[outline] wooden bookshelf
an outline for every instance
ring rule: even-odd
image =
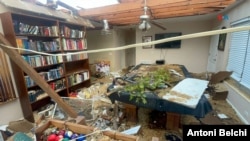
[[[90,71],[88,59],[88,55],[86,53],[76,54],[70,54],[82,51],[87,50],[87,42],[85,36],[86,28],[82,25],[80,25],[61,20],[22,14],[9,12],[0,14],[0,16],[5,37],[15,48],[27,49],[25,50],[17,50],[24,60],[44,79],[59,96],[69,96],[70,93],[76,91],[77,89],[90,86]],[[51,100],[38,85],[13,62],[11,60],[11,66],[12,68],[18,95],[20,100],[21,106],[23,112],[24,118],[34,123],[33,111],[49,103]],[[41,54],[36,52],[49,53],[47,54]],[[61,55],[66,54],[68,55]]]

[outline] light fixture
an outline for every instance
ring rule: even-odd
[[[108,22],[105,18],[103,21],[103,28],[101,32],[102,36],[103,35],[111,34],[111,33]]]
[[[141,23],[139,25],[139,29],[143,31],[146,31],[150,29],[151,27],[151,25],[149,23],[150,16],[148,15],[147,14],[148,7],[146,5],[146,0],[145,1],[145,3],[143,8],[144,10],[144,14],[140,16]]]
[[[143,21],[139,24],[139,29],[143,31],[146,31],[150,29],[151,27],[151,26],[148,21],[144,19],[145,20],[141,20]]]

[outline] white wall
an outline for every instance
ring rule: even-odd
[[[233,85],[230,83],[226,83],[229,92],[227,100],[233,106],[237,112],[237,113],[245,123],[250,124],[250,108],[249,110],[250,104],[250,95],[239,90],[242,88]],[[227,20],[221,20],[223,21],[214,20],[213,25],[213,27],[220,27],[225,26],[230,29],[230,23],[241,19],[249,16],[250,11],[249,6],[250,8],[250,2],[249,0],[245,0],[245,1],[241,3],[229,11],[224,11],[226,12],[221,15],[226,15],[230,18]],[[220,51],[214,52],[218,55],[216,63],[216,67],[215,72],[226,70],[227,63],[230,46],[230,33],[228,33],[226,42],[225,49],[224,51]]]
[[[185,65],[186,68],[191,72],[205,72],[206,70],[208,54],[209,47],[210,41],[210,37],[203,37],[199,38],[183,40],[182,39],[181,48],[179,49],[154,49],[154,47],[151,49],[142,49],[142,47],[137,47],[136,50],[136,64],[143,63],[155,63],[155,61],[161,59],[165,60],[166,65],[167,64],[180,64]],[[210,21],[206,20],[196,21],[198,20],[190,21],[180,21],[182,22],[176,21],[171,21],[171,19],[170,18],[170,22],[162,23],[167,29],[166,31],[162,30],[157,27],[154,27],[145,33],[142,32],[137,29],[136,42],[141,44],[142,40],[142,36],[152,36],[154,41],[154,37],[155,33],[182,32],[182,35],[190,34],[194,33],[207,31],[211,30],[211,28]]]
[[[88,50],[94,50],[107,48],[111,48],[115,47],[114,38],[113,34],[103,35],[101,35],[101,32],[97,30],[92,30],[94,31],[87,31],[87,37],[86,35],[87,40],[87,44]],[[94,61],[101,60],[113,60],[114,56],[113,57],[114,51],[108,51],[106,52],[90,53],[88,54],[89,58],[89,63],[92,64],[96,62]],[[112,61],[111,64],[111,69],[113,69],[114,65]]]
[[[130,34],[131,33],[127,31],[129,30],[123,29],[115,28],[111,30],[112,32],[112,34],[105,35],[101,35],[101,32],[98,30],[87,31],[87,38],[88,46],[88,50],[93,50],[111,48],[117,48],[121,47],[130,43],[130,42],[125,39],[130,38],[128,34]],[[88,53],[90,65],[91,64],[95,63],[96,60],[109,60],[111,63],[111,71],[118,71],[126,67],[126,63],[125,56],[126,53],[124,49],[116,51],[111,51],[95,53]],[[133,63],[132,63],[133,65],[135,64]]]

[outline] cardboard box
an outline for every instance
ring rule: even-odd
[[[214,100],[226,100],[228,93],[228,91],[223,91],[219,92],[215,92],[215,93],[212,98]]]
[[[224,83],[219,83],[215,85],[214,88],[214,93],[212,95],[212,99],[215,100],[225,100],[227,98],[228,92],[227,88],[225,87]]]
[[[60,129],[64,129],[66,128],[71,131],[75,133],[88,135],[89,134],[90,134],[97,130],[95,127],[87,126],[74,123],[51,119],[52,120],[50,120],[41,126],[37,128],[35,132],[36,138],[37,141],[42,141],[41,138],[43,134],[43,132],[47,129],[52,126],[52,127],[56,127]],[[140,138],[136,136],[123,134],[119,132],[111,131],[103,131],[102,134],[116,140],[127,141],[138,141],[139,139]]]

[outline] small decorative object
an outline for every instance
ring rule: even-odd
[[[72,138],[70,137],[74,134],[73,133],[72,131],[66,131],[64,135],[65,138]]]
[[[94,61],[96,62],[96,70],[94,70],[98,73],[102,72],[103,73],[106,75],[108,75],[110,71],[110,61],[106,60],[98,60]]]
[[[74,133],[71,137],[71,139],[75,139],[78,138],[78,134],[76,133]]]
[[[85,135],[81,134],[80,134],[77,139],[77,141],[82,141],[86,140],[86,139]]]
[[[142,39],[143,44],[144,43],[151,42],[152,40],[152,36],[143,36]],[[144,48],[142,49],[148,49],[152,48],[152,45],[147,45],[142,47]]]
[[[218,16],[217,14],[217,19],[220,21],[224,20],[228,20],[229,19],[228,15],[224,15],[220,14]]]
[[[226,39],[227,34],[225,33],[219,35],[218,49],[219,50],[224,51]],[[226,27],[222,27],[222,29],[226,29]]]
[[[54,141],[58,140],[58,136],[56,134],[52,134],[48,136],[47,141]]]

